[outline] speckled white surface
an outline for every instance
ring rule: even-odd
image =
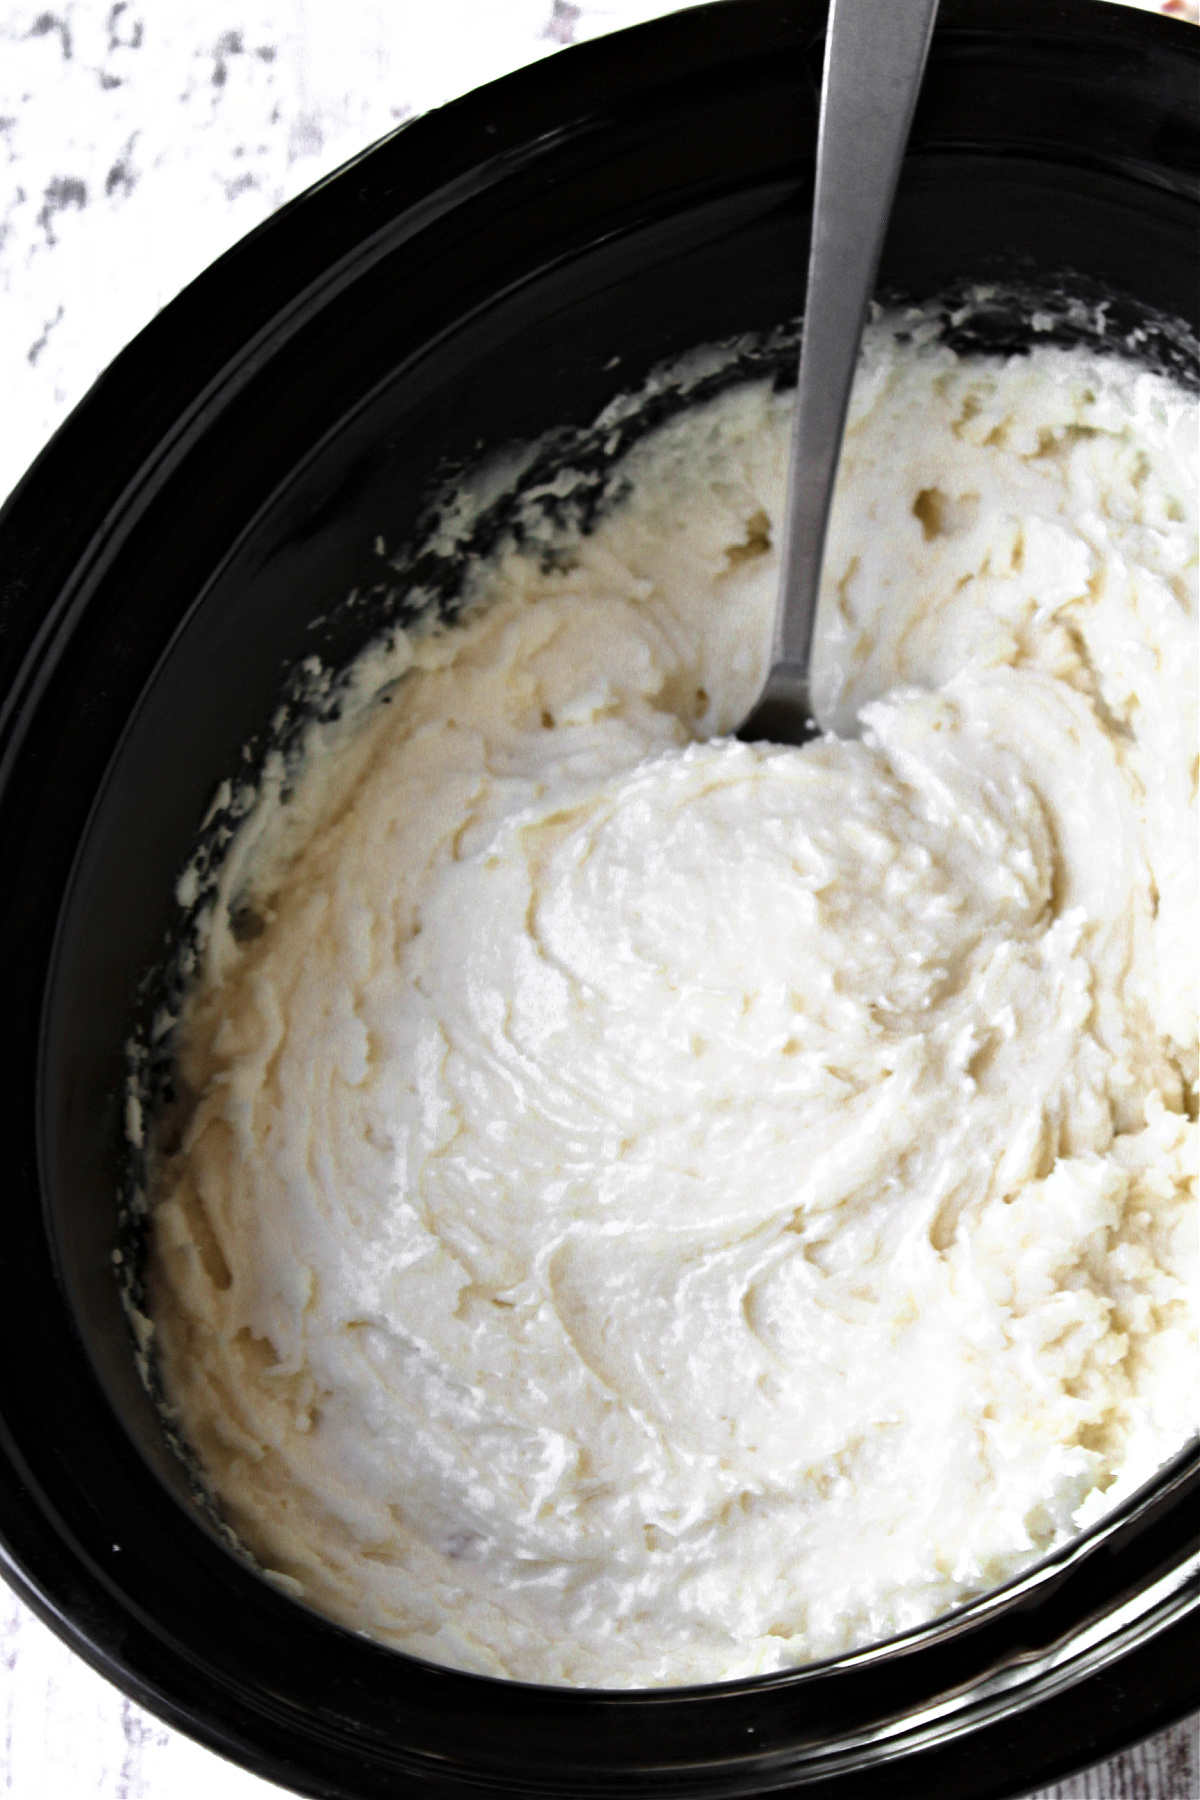
[[[33,5],[0,7],[0,304],[0,495],[7,493],[41,445],[116,352],[190,279],[281,204],[409,117],[562,47],[673,10],[667,0],[392,0],[69,0],[51,10]]]
[[[672,10],[670,0],[417,0],[69,0],[51,7],[0,3],[0,496],[4,495],[109,360],[180,287],[273,209],[405,118],[561,47]],[[262,1800],[280,1791],[217,1758],[132,1705],[70,1653],[6,1588],[0,1587],[0,1785],[10,1800]],[[1052,1790],[1056,1800],[1191,1800],[1199,1793],[1194,1721],[1119,1760]],[[1196,20],[1194,0],[1136,0]]]

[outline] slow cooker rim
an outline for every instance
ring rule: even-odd
[[[77,1620],[54,1608],[49,1600],[37,1586],[35,1577],[18,1554],[7,1568],[6,1572],[38,1612],[62,1635],[67,1637],[77,1651],[121,1686],[135,1698],[155,1711],[164,1713],[170,1705],[161,1693],[143,1686],[129,1670],[109,1653],[98,1650],[92,1639],[83,1634]],[[62,460],[69,445],[69,438],[73,428],[79,429],[80,414],[87,408],[94,405],[103,406],[106,396],[99,391],[107,384],[111,388],[121,366],[121,358],[101,382],[44,453],[0,518],[0,538],[12,526],[18,526],[21,512],[36,504],[36,493],[46,491],[47,483],[53,483],[56,460]],[[647,1702],[660,1705],[687,1698],[692,1695],[703,1696],[711,1695],[712,1689],[695,1690],[654,1690],[632,1694],[621,1694],[617,1697],[618,1703],[635,1702]],[[323,191],[349,179],[354,171],[381,147],[377,146],[343,170],[330,177],[311,192]],[[233,259],[243,247],[239,246],[223,262],[200,278],[191,291],[193,295],[207,283],[213,283],[212,292],[217,292],[216,279],[219,271],[224,271],[222,278],[233,274],[232,262],[227,269],[225,264]],[[303,207],[309,196],[304,196],[282,215],[264,225],[254,236],[256,240],[263,234],[269,234],[277,227],[282,231],[284,223],[295,222],[297,208]],[[93,534],[86,549],[75,563],[76,571],[81,570],[86,563],[102,556],[102,543],[98,534]],[[768,1684],[792,1681],[812,1671],[800,1670],[777,1677],[760,1678],[755,1685],[758,1690]],[[660,31],[665,26],[675,28],[677,20],[695,15],[682,14],[667,20],[654,21],[650,25],[636,28],[639,33]],[[1187,29],[1170,23],[1143,16],[1138,18],[1138,26],[1161,28],[1174,32]],[[118,522],[127,488],[112,503],[105,524],[114,527]],[[743,5],[764,15],[771,13],[776,14],[781,10],[769,1],[765,5],[759,0],[742,0]],[[197,1724],[193,1714],[177,1713],[172,1720],[196,1735]],[[12,1459],[10,1465],[16,1474],[20,1462],[19,1449],[8,1444],[6,1431],[0,1421],[0,1430]],[[727,4],[727,0],[718,0],[716,5],[695,9],[695,13],[712,15]],[[869,1656],[874,1653],[883,1654],[889,1646],[874,1646],[859,1655]],[[1068,16],[1079,11],[1078,7],[1060,4],[1058,10]],[[480,95],[473,95],[455,105],[466,107],[480,99]],[[198,404],[197,410],[208,404],[220,404],[218,399],[211,395]],[[964,13],[977,12],[981,9],[973,6],[968,3],[956,9]],[[263,1772],[275,1772],[275,1764],[262,1763]],[[236,1751],[240,1760],[247,1760],[243,1746]],[[27,703],[30,699],[29,688],[23,688],[23,698]],[[214,1747],[224,1748],[224,1741],[213,1738]],[[311,1788],[312,1792],[334,1791],[319,1786]],[[606,1706],[612,1704],[613,1696],[604,1695]],[[417,130],[424,121],[420,121],[407,130]],[[510,82],[517,82],[520,76],[505,78]],[[489,95],[493,90],[480,90],[482,95]],[[279,340],[272,335],[271,343],[276,346]],[[585,50],[590,52],[598,46],[585,46]],[[554,1690],[536,1690],[540,1695]],[[487,1678],[464,1677],[468,1681]],[[992,1600],[993,1596],[987,1596],[982,1604]],[[1083,0],[1083,4],[1090,5],[1094,0]],[[345,279],[353,279],[353,274],[348,272]],[[385,143],[396,141],[394,136]],[[146,494],[139,494],[140,499],[146,498]],[[263,331],[269,331],[271,327],[265,326]],[[629,34],[618,34],[623,38]],[[57,1541],[61,1548],[61,1538]]]

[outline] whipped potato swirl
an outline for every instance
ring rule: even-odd
[[[269,780],[233,848],[176,1044],[184,1130],[154,1154],[152,1312],[165,1389],[226,1517],[276,1580],[347,1626],[437,1662],[537,1682],[619,1686],[724,1680],[838,1653],[914,1625],[1014,1575],[1140,1484],[1195,1429],[1196,885],[1196,406],[1163,376],[1079,350],[969,361],[881,326],[871,334],[854,401],[827,560],[816,687],[828,736],[799,750],[732,741],[767,660],[791,398],[752,384],[678,417],[630,453],[627,490],[589,535],[564,539],[550,565],[511,546],[477,570],[465,620],[378,646],[361,663],[346,718],[314,729],[294,793]]]

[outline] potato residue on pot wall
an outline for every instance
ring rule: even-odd
[[[151,1302],[164,1387],[225,1516],[266,1567],[317,1609],[384,1642],[443,1663],[527,1680],[612,1687],[723,1680],[836,1654],[925,1620],[1017,1573],[1146,1479],[1195,1427],[1196,406],[1169,381],[1116,358],[1048,348],[1017,359],[965,359],[874,328],[855,395],[828,555],[818,651],[818,701],[830,735],[798,751],[731,741],[765,667],[791,399],[754,384],[681,415],[630,453],[625,496],[546,563],[511,546],[474,571],[471,607],[458,626],[391,640],[362,659],[346,717],[315,729],[292,797],[267,785],[234,846],[176,1045],[185,1130],[153,1157]]]

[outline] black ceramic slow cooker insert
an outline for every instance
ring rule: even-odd
[[[820,0],[721,0],[555,56],[405,127],[283,210],[185,290],[110,367],[43,454],[0,517],[0,961],[4,1225],[0,1246],[0,1557],[10,1581],[69,1644],[141,1704],[248,1767],[313,1796],[785,1795],[986,1800],[1049,1781],[1173,1720],[1197,1702],[1196,1449],[1096,1528],[1011,1586],[918,1632],[831,1663],[709,1688],[606,1693],[530,1687],[440,1669],[360,1639],[291,1602],[233,1554],[201,1519],[137,1375],[111,1264],[123,1162],[123,1054],[142,974],[160,956],[176,878],[215,787],[273,711],[288,669],[313,652],[344,664],[366,628],[345,610],[313,628],[352,587],[391,604],[374,543],[409,541],[437,474],[486,448],[589,422],[614,393],[693,345],[773,328],[801,312],[824,16]],[[928,298],[965,279],[1070,284],[1114,321],[1197,319],[1198,35],[1180,24],[1089,0],[944,0],[879,279],[887,290]],[[1166,326],[1155,352],[1183,370],[1187,335]],[[997,311],[995,347],[1020,350],[1022,322]]]

